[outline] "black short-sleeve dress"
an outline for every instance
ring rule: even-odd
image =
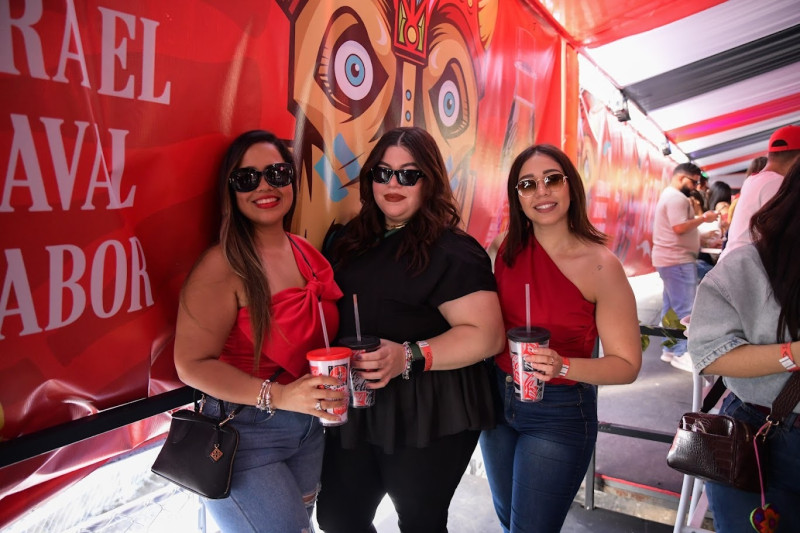
[[[438,310],[441,304],[481,290],[497,291],[489,256],[476,240],[465,234],[446,230],[432,248],[429,267],[414,277],[408,270],[407,258],[395,259],[404,228],[387,234],[378,246],[350,260],[335,272],[335,280],[345,294],[339,302],[340,320],[339,337],[356,336],[353,294],[357,296],[362,334],[374,335],[396,342],[427,340],[448,330],[450,326]],[[342,448],[354,448],[357,442],[365,441],[381,447],[385,453],[392,453],[396,446],[424,447],[437,438],[469,430],[487,429],[494,426],[493,397],[485,363],[478,363],[468,367],[444,371],[429,371],[405,381],[399,376],[391,380],[386,387],[376,390],[375,405],[369,408],[349,410],[347,424],[329,429],[329,438],[340,439]]]

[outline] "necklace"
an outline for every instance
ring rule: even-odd
[[[386,228],[388,230],[393,230],[402,228],[407,225],[407,221],[402,223],[392,225],[387,223]]]

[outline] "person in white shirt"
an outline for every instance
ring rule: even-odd
[[[787,171],[800,156],[800,126],[790,125],[778,129],[771,136],[768,149],[767,164],[761,172],[751,176],[744,182],[728,232],[728,237],[726,245],[720,256],[719,262],[733,249],[752,242],[750,231],[750,220],[753,214],[775,195],[780,186]]]
[[[663,302],[661,316],[662,320],[669,310],[673,309],[680,319],[690,316],[698,282],[697,259],[700,247],[700,238],[698,227],[704,222],[711,222],[717,219],[717,212],[707,211],[698,217],[689,196],[699,183],[702,171],[698,166],[692,163],[682,163],[675,167],[670,185],[662,192],[656,207],[653,234],[652,262],[663,282]],[[670,347],[665,347],[662,352],[661,359],[682,370],[691,371],[691,360],[686,351],[686,340],[681,340]]]

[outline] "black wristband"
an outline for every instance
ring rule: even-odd
[[[415,375],[420,375],[424,372],[425,366],[425,359],[420,347],[415,343],[410,343],[412,353],[411,374],[417,376]]]

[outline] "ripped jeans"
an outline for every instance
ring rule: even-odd
[[[288,411],[277,411],[273,417],[253,407],[245,407],[230,423],[239,431],[240,441],[234,464],[230,497],[223,499],[204,499],[205,505],[223,532],[289,533],[314,531],[311,520],[319,484],[324,446],[324,430],[316,417]],[[206,396],[207,400],[203,410],[204,415],[220,417],[220,401]],[[230,412],[238,405],[223,401],[226,414]]]

